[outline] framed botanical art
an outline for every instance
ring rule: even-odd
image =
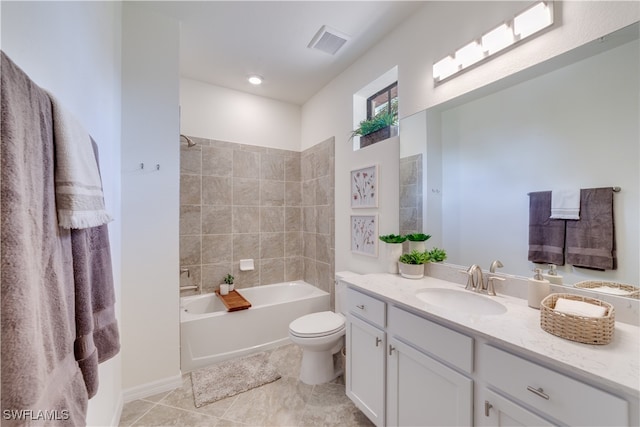
[[[351,251],[359,254],[376,257],[378,256],[378,226],[377,215],[351,215]]]
[[[351,208],[378,208],[378,164],[350,171],[351,172]]]

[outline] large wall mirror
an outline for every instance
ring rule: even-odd
[[[400,141],[400,210],[400,232],[424,232],[433,236],[428,244],[446,249],[449,263],[464,266],[478,264],[487,269],[494,259],[500,259],[504,265],[502,272],[530,278],[534,267],[547,268],[527,261],[528,242],[529,192],[570,188],[621,187],[621,191],[614,194],[614,215],[618,266],[616,270],[598,271],[566,265],[557,268],[567,286],[585,280],[605,280],[639,285],[640,263],[639,237],[640,233],[639,116],[639,27],[637,23],[568,53],[462,97],[402,119]]]

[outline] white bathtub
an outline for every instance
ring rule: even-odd
[[[252,307],[246,310],[227,312],[225,306],[216,294],[210,294],[182,297],[180,306],[181,340],[181,372],[188,372],[211,364],[215,362],[273,348],[288,342],[288,327],[290,322],[303,315],[330,309],[330,295],[323,291],[303,281],[296,281],[236,290],[251,303]]]

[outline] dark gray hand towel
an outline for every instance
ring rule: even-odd
[[[613,187],[605,188],[582,189],[580,206],[581,218],[577,221],[569,221],[567,225],[567,263],[580,267],[602,270],[609,270],[617,268],[615,249],[615,239],[613,209]]]
[[[54,187],[54,153],[51,102],[46,93],[39,87],[3,53],[1,53],[0,87],[0,139],[1,143],[0,194],[1,308],[0,312],[1,334],[1,403],[3,415],[15,411],[32,411],[35,417],[39,411],[49,411],[60,420],[3,420],[2,425],[36,425],[79,426],[85,424],[88,397],[82,374],[75,359],[73,346],[76,335],[72,261],[70,232],[58,227]]]
[[[564,265],[565,222],[564,220],[551,219],[551,191],[545,191],[530,193],[529,214],[529,241],[528,260],[537,263],[552,263],[558,265]]]

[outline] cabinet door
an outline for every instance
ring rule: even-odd
[[[478,403],[484,414],[478,416],[477,425],[501,427],[512,426],[552,426],[555,425],[513,402],[499,395],[488,389],[484,389]]]
[[[473,380],[447,367],[428,356],[391,337],[388,345],[387,370],[387,425],[392,426],[471,426],[473,415]]]
[[[347,347],[346,394],[367,417],[378,426],[384,426],[385,359],[386,337],[383,331],[353,316],[349,316],[347,321],[346,342]]]

